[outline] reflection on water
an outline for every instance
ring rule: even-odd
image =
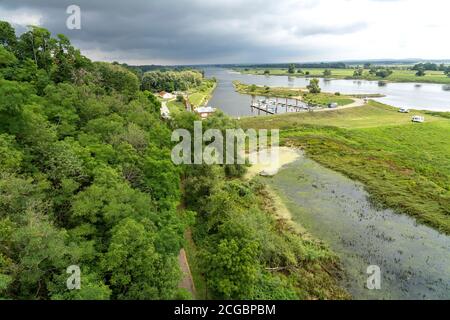
[[[320,79],[320,85],[325,92],[339,92],[345,94],[382,94],[386,97],[375,99],[381,102],[398,107],[406,107],[412,109],[418,109],[438,111],[450,111],[450,86],[444,86],[440,84],[421,84],[418,88],[415,83],[387,83],[380,86],[378,81],[352,80],[330,80]],[[274,87],[292,87],[305,88],[309,83],[309,79],[297,77],[257,75],[247,75],[220,68],[206,68],[205,73],[207,77],[215,77],[219,83],[211,101],[210,105],[221,108],[226,113],[233,116],[240,116],[251,115],[251,97],[236,93],[232,84],[232,80],[237,80],[247,84],[266,85]]]
[[[285,201],[292,214],[293,220],[299,223],[317,237],[328,243],[341,260],[347,275],[343,283],[355,299],[450,299],[450,238],[426,226],[419,225],[409,216],[394,213],[390,210],[376,209],[368,200],[368,196],[361,184],[353,181],[306,158],[301,159],[286,166],[273,178],[263,178]],[[369,265],[378,265],[382,271],[381,290],[369,290],[365,288],[367,277],[366,272]]]

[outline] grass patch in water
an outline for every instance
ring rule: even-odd
[[[420,111],[413,114],[425,115],[426,123],[420,124],[410,123],[411,115],[400,114],[396,109],[372,101],[366,107],[317,113],[302,113],[256,118],[245,118],[241,120],[241,126],[249,128],[282,128],[281,135],[283,143],[303,147],[311,158],[332,169],[343,173],[349,177],[365,184],[374,201],[388,207],[415,217],[420,221],[450,235],[450,120],[440,116],[434,116]]]

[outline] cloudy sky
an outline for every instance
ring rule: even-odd
[[[450,1],[444,0],[221,0],[0,0],[0,20],[6,20],[12,23],[20,30],[31,24],[44,26],[54,33],[66,33],[83,53],[94,60],[117,61],[133,64],[184,64],[331,61],[357,59],[415,58],[434,59],[450,59],[450,17]],[[67,30],[67,6],[77,4],[81,9],[81,30]]]

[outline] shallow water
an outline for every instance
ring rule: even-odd
[[[324,92],[339,92],[345,94],[382,94],[386,97],[374,99],[376,100],[397,107],[438,111],[450,111],[450,91],[445,90],[446,86],[439,84],[393,83],[389,83],[380,87],[377,81],[353,80],[330,80],[320,79],[320,86]],[[281,87],[304,88],[309,84],[310,79],[298,77],[253,75],[242,74],[225,69],[217,68],[205,68],[205,75],[208,77],[215,77],[218,81],[218,85],[209,104],[214,107],[218,107],[228,114],[234,116],[256,115],[250,108],[251,100],[250,96],[236,93],[232,81],[237,80],[247,84],[263,85]]]
[[[298,222],[317,238],[326,242],[340,258],[347,275],[342,282],[355,299],[450,299],[450,237],[442,234],[429,227],[417,224],[414,219],[406,215],[397,214],[390,210],[385,210],[374,207],[370,202],[362,184],[353,181],[340,174],[328,169],[309,159],[302,157],[298,160],[287,165],[273,178],[261,178],[278,193],[291,211],[294,222]],[[381,269],[381,290],[368,290],[365,285],[368,277],[366,273],[368,265],[378,265]]]

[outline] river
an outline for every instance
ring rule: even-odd
[[[310,159],[303,156],[298,160],[284,166],[278,174],[271,178],[259,178],[271,186],[282,199],[290,211],[293,219],[317,238],[325,241],[340,258],[346,274],[342,284],[352,295],[354,299],[450,299],[450,237],[442,234],[431,228],[417,223],[409,216],[395,213],[391,210],[381,209],[372,205],[362,184],[355,182],[340,174],[324,167]],[[381,290],[367,290],[366,285],[368,276],[366,268],[370,265],[380,266],[381,272]]]
[[[388,83],[381,87],[377,81],[353,80],[330,80],[320,79],[320,86],[324,92],[339,92],[343,94],[382,94],[386,97],[374,99],[376,100],[397,107],[404,107],[414,109],[437,111],[450,111],[450,91],[445,89],[447,86],[439,84],[397,83]],[[242,116],[253,115],[250,107],[251,101],[251,97],[247,95],[243,95],[235,92],[232,81],[237,80],[243,83],[249,84],[264,85],[275,87],[281,87],[304,88],[309,84],[309,79],[298,77],[253,75],[241,74],[227,69],[217,68],[205,68],[205,75],[208,77],[215,77],[218,81],[218,85],[211,100],[208,105],[219,108],[229,115],[236,116]]]
[[[292,220],[305,228],[317,238],[325,241],[340,258],[346,275],[341,284],[352,294],[354,299],[450,299],[450,237],[440,233],[432,228],[419,224],[409,216],[395,213],[391,210],[377,208],[371,203],[363,185],[302,156],[300,159],[285,166],[273,178],[260,178],[271,186],[286,204],[292,215]],[[429,84],[391,83],[380,87],[377,82],[365,81],[339,80],[326,81],[322,79],[320,83],[324,91],[347,93],[380,93],[387,96],[376,100],[395,106],[440,111],[450,111],[450,92],[443,90],[443,85]],[[205,73],[207,77],[216,77],[218,85],[209,104],[222,109],[226,113],[233,116],[243,116],[253,114],[250,107],[251,97],[235,92],[232,81],[237,80],[249,84],[289,87],[306,87],[308,79],[281,76],[267,76],[245,75],[218,68],[208,68]],[[381,290],[368,290],[365,285],[368,277],[367,270],[368,265],[378,265],[381,270]]]

